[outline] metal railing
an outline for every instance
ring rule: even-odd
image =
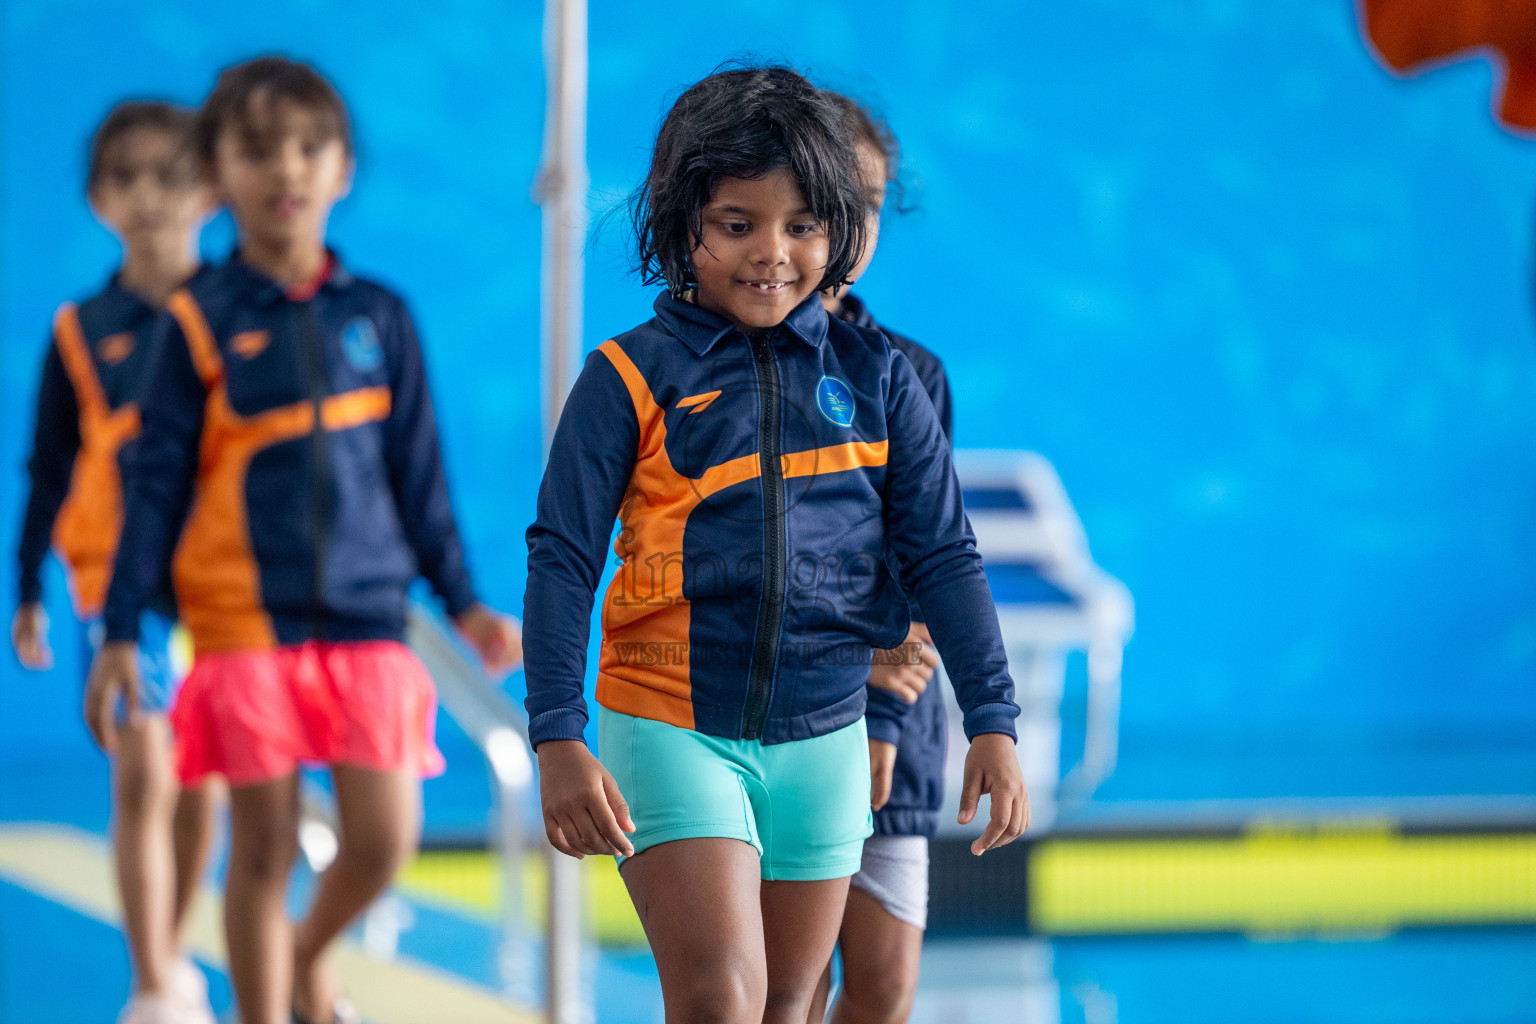
[[[504,994],[524,1004],[533,1002],[533,943],[525,922],[524,863],[530,845],[525,826],[533,793],[534,765],[523,714],[454,639],[447,625],[429,610],[412,605],[406,639],[436,682],[440,704],[485,755],[495,794],[495,844],[503,883],[501,968]],[[548,870],[548,926],[545,947],[545,1018],[553,1024],[587,1024],[591,1019],[590,1001],[584,985],[580,863],[555,851],[540,834],[535,840],[544,852]]]

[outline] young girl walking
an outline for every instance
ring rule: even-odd
[[[149,372],[141,447],[127,480],[127,522],[106,607],[107,642],[94,669],[104,690],[132,687],[138,611],[168,565],[196,653],[175,714],[178,771],[188,783],[216,771],[230,781],[232,825],[224,911],[231,972],[243,1024],[326,1023],[357,1019],[324,967],[328,944],[388,885],[417,842],[421,777],[443,767],[432,733],[436,691],[422,666],[402,643],[409,585],[418,572],[432,584],[450,614],[493,671],[508,669],[520,652],[515,625],[476,601],[450,507],[422,356],[411,317],[395,294],[348,271],[325,243],[328,214],[352,181],[353,151],[347,111],[330,84],[309,66],[269,56],[224,71],[198,117],[198,150],[213,186],[237,223],[240,247],[228,261],[172,296]],[[332,767],[341,841],[304,921],[291,927],[284,906],[299,824],[299,764]]]
[[[128,101],[115,107],[95,132],[90,147],[87,193],[92,210],[123,244],[123,263],[103,289],[81,302],[66,304],[57,312],[38,395],[28,501],[18,550],[20,598],[12,627],[13,646],[21,663],[32,670],[52,667],[40,569],[51,543],[66,563],[89,657],[102,644],[102,609],[123,520],[121,465],[129,463],[140,423],[140,392],[156,319],[168,296],[199,273],[198,238],[210,204],[191,147],[192,111],[160,101]],[[119,1024],[212,1024],[205,978],[181,951],[182,932],[212,839],[213,786],[176,788],[167,715],[179,684],[170,651],[176,609],[168,585],[155,587],[141,614],[138,686],[117,700],[88,687],[85,706],[87,724],[113,760],[113,854],[136,985]]]
[[[569,855],[615,854],[658,963],[668,1022],[803,1022],[833,945],[870,826],[870,770],[864,719],[872,649],[895,647],[909,632],[906,604],[896,599],[884,554],[894,552],[903,587],[922,601],[933,637],[951,670],[971,743],[961,815],[969,821],[983,792],[991,795],[991,822],[973,847],[978,853],[1016,838],[1027,824],[1027,800],[1013,747],[1015,706],[997,621],[937,415],[908,359],[881,334],[829,317],[818,293],[846,282],[866,244],[865,202],[853,141],[830,99],[790,68],[762,67],[718,71],[683,93],[666,118],[633,208],[643,280],[666,285],[650,322],[604,343],[589,358],[562,413],[530,534],[526,604],[529,734],[537,749],[546,828],[552,844]],[[597,691],[600,764],[584,746],[586,625],[616,516],[619,571],[605,598]]]

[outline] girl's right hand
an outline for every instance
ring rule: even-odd
[[[109,755],[115,754],[117,743],[117,722],[116,709],[119,697],[125,702],[129,724],[136,724],[142,715],[139,705],[140,687],[137,644],[131,641],[112,641],[104,644],[96,656],[89,674],[84,707],[86,722],[96,743]]]
[[[522,660],[521,630],[516,620],[477,602],[461,614],[455,621],[456,626],[481,657],[484,668],[493,678],[499,678],[515,668]]]
[[[915,703],[926,688],[938,664],[938,656],[924,624],[914,622],[903,645],[888,650],[876,651],[870,674],[870,685],[894,694],[909,704]]]
[[[632,856],[634,851],[624,833],[636,831],[627,805],[611,775],[580,740],[549,740],[537,747],[544,821],[549,842],[559,851],[580,860],[586,854]]]
[[[11,635],[15,652],[21,664],[27,669],[44,670],[51,668],[53,663],[52,654],[47,642],[48,618],[41,602],[28,602],[18,607],[13,619]]]

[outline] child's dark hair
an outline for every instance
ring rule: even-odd
[[[245,127],[250,124],[253,103],[271,104],[279,100],[288,100],[315,115],[326,138],[339,138],[349,156],[354,152],[350,119],[345,105],[332,85],[310,65],[277,56],[263,56],[230,67],[221,72],[212,91],[198,113],[194,136],[198,156],[208,165],[212,164],[219,135],[231,121]]]
[[[865,241],[864,209],[856,154],[844,119],[828,97],[793,69],[781,66],[720,69],[684,92],[670,110],[658,133],[648,177],[630,198],[630,214],[635,232],[637,270],[646,285],[664,282],[674,295],[680,295],[695,283],[691,253],[702,232],[702,214],[718,181],[725,178],[758,179],[777,169],[786,167],[797,181],[808,206],[829,237],[829,258],[818,291],[843,283],[856,264]]]
[[[904,192],[899,177],[901,154],[899,142],[885,121],[876,115],[864,104],[842,93],[826,89],[826,95],[842,116],[855,145],[869,145],[884,159],[886,182],[896,191],[898,211],[903,208]]]
[[[190,149],[195,113],[189,109],[166,101],[124,101],[113,108],[92,135],[88,152],[87,191],[95,190],[107,172],[114,146],[127,135],[140,129],[162,132],[178,142],[178,156]]]

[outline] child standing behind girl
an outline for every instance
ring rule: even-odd
[[[200,271],[196,242],[209,205],[191,146],[192,111],[161,102],[126,102],[113,109],[91,139],[87,191],[93,212],[123,243],[123,264],[100,293],[58,311],[39,390],[28,499],[19,551],[20,599],[11,634],[19,661],[32,670],[52,667],[40,569],[51,541],[69,567],[75,607],[83,625],[89,658],[102,641],[101,613],[123,520],[121,465],[127,463],[140,426],[139,393],[157,313],[169,295]],[[113,759],[113,853],[136,989],[120,1018],[121,1024],[212,1024],[204,977],[180,952],[182,928],[200,879],[211,836],[212,797],[205,785],[176,791],[167,716],[178,684],[169,649],[176,610],[168,586],[155,586],[142,613],[138,687],[116,702],[91,689],[86,700],[86,721]]]
[[[991,793],[991,820],[975,852],[1013,840],[1027,824],[1027,800],[1013,746],[1014,703],[997,621],[937,415],[909,361],[881,335],[829,317],[818,292],[845,283],[865,245],[865,201],[852,140],[836,107],[795,71],[771,66],[718,72],[687,90],[666,117],[634,209],[644,281],[667,283],[653,320],[598,347],[573,388],[557,431],[529,539],[527,703],[550,842],[569,855],[615,854],[658,963],[668,1022],[802,1023],[833,946],[870,824],[870,776],[864,717],[872,648],[894,648],[908,633],[906,605],[893,599],[884,552],[894,550],[907,591],[920,597],[954,680],[971,742],[961,816],[969,822],[981,793]],[[621,566],[605,601],[597,691],[602,765],[585,748],[583,682],[588,615],[616,515]]]
[[[142,446],[128,479],[128,518],[106,609],[107,640],[94,671],[107,692],[133,686],[138,612],[173,558],[177,599],[194,642],[195,660],[175,713],[178,771],[187,782],[217,771],[230,782],[232,826],[224,912],[232,979],[244,1024],[356,1020],[326,971],[323,954],[338,933],[388,885],[419,836],[419,778],[443,767],[432,733],[436,691],[422,666],[402,643],[409,584],[419,571],[493,671],[508,669],[520,652],[515,626],[476,601],[451,512],[421,353],[412,321],[398,296],[347,271],[325,244],[327,215],[351,184],[353,152],[347,111],[330,85],[312,68],[280,58],[260,58],[224,71],[198,117],[198,152],[239,230],[239,249],[227,262],[172,296],[149,373]],[[297,848],[300,763],[332,766],[341,842],[305,920],[291,928],[284,906],[288,876]]]
[[[928,686],[936,662],[920,607],[910,606],[912,625],[905,644],[889,658],[878,658],[871,671],[867,722],[870,738],[875,833],[865,843],[860,871],[853,877],[838,940],[843,962],[843,982],[831,1019],[834,1024],[903,1024],[909,1017],[917,986],[928,899],[929,842],[935,833],[943,794],[947,733],[943,698],[938,688]],[[849,286],[861,279],[875,253],[888,181],[895,181],[900,148],[890,130],[847,96],[827,92],[854,140],[868,205],[867,240],[861,259],[849,276]],[[859,327],[881,330],[912,364],[939,417],[946,442],[952,441],[952,402],[948,378],[938,357],[915,341],[880,327],[858,297],[841,288],[822,293],[823,304],[831,314]],[[830,963],[812,1005],[809,1024],[821,1024],[830,982]]]

